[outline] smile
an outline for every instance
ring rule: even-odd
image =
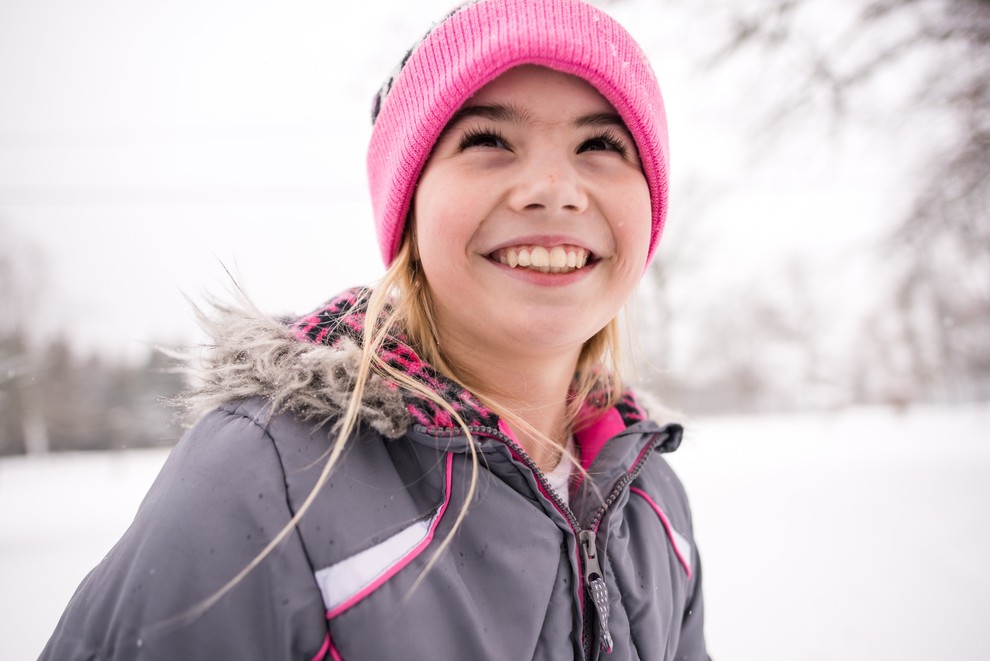
[[[569,273],[580,269],[586,265],[591,255],[590,251],[576,246],[568,245],[562,245],[547,247],[532,245],[534,246],[515,246],[498,250],[491,255],[493,259],[512,268],[524,268],[546,273]]]

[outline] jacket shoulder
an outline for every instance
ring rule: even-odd
[[[678,518],[683,520],[690,528],[691,516],[689,500],[685,487],[673,468],[663,455],[652,457],[647,466],[633,483],[633,487],[640,489],[650,494],[656,499],[663,502]]]
[[[254,568],[242,574],[276,536],[285,529],[292,516],[281,459],[271,436],[258,419],[260,402],[228,404],[205,415],[175,447],[141,505],[133,523],[103,561],[87,576],[70,602],[41,659],[201,659],[234,657],[247,659],[313,657],[323,643],[327,631],[321,599],[307,557],[296,533],[291,532]]]
[[[652,458],[647,467],[632,484],[630,490],[630,504],[646,515],[647,520],[653,519],[663,531],[671,553],[669,561],[682,570],[675,572],[686,579],[686,590],[683,595],[683,604],[679,615],[680,627],[671,640],[676,650],[673,655],[678,659],[709,661],[703,632],[704,614],[701,561],[695,536],[692,516],[687,494],[683,484],[663,455]]]

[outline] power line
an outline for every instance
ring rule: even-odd
[[[265,141],[305,142],[310,143],[319,139],[331,140],[334,132],[325,119],[286,124],[262,125],[176,126],[118,127],[74,127],[37,129],[27,128],[18,129],[0,128],[0,149],[50,148],[105,146],[145,144],[160,144],[191,143],[196,144]]]
[[[234,185],[230,186],[123,186],[119,187],[49,186],[0,187],[0,207],[130,206],[265,205],[287,206],[300,205],[331,205],[350,197],[363,199],[367,192],[363,185],[346,186],[336,185],[310,186],[269,186]]]

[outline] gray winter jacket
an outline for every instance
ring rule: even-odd
[[[349,388],[363,314],[352,291],[289,328],[273,321],[228,316],[215,322],[219,348],[200,395],[209,404],[234,396],[205,415],[174,449],[128,531],[78,588],[41,659],[319,659],[368,660],[507,659],[706,660],[700,568],[685,491],[661,455],[678,447],[681,428],[651,423],[630,395],[576,435],[580,458],[590,477],[574,481],[567,507],[493,413],[421,362],[399,342],[388,347],[388,359],[453,401],[473,432],[481,466],[473,503],[448,547],[438,554],[468,493],[472,456],[465,435],[435,406],[379,380],[366,390],[361,424],[332,475],[291,534],[206,610],[196,608],[249,565],[301,507],[321,472],[335,420]]]

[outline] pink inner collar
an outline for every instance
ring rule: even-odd
[[[597,416],[591,423],[584,426],[574,434],[579,453],[581,465],[584,469],[588,470],[606,443],[613,437],[625,429],[626,425],[619,411],[614,406],[603,412],[591,405],[585,405],[578,417],[579,421],[589,419],[592,415]],[[499,419],[499,428],[501,432],[514,441],[519,442],[505,420]]]

